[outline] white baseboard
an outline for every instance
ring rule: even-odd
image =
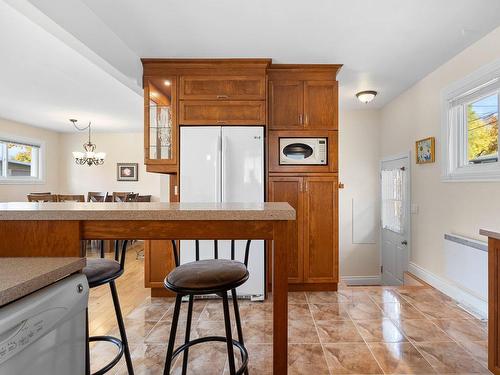
[[[381,278],[380,274],[375,276],[345,276],[341,277],[341,282],[346,284],[349,285],[380,285],[381,283]]]
[[[441,277],[427,270],[412,262],[410,262],[408,271],[432,286],[433,287],[455,300],[465,308],[475,314],[478,315],[482,318],[487,318],[488,312],[488,302],[482,298],[479,297],[469,291],[449,280]]]

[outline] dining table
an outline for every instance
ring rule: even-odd
[[[280,202],[250,203],[168,203],[152,202],[102,203],[98,204],[75,202],[45,202],[41,203],[23,202],[0,203],[0,257],[81,257],[85,256],[81,241],[86,240],[237,240],[270,240],[272,244],[268,249],[272,254],[273,349],[273,374],[287,374],[288,298],[287,254],[288,244],[287,229],[290,221],[296,220],[296,212],[288,203]]]

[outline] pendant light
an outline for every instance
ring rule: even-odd
[[[88,143],[83,144],[84,152],[76,151],[72,153],[76,164],[81,165],[86,165],[90,166],[95,165],[103,165],[106,155],[104,152],[95,152],[97,146],[91,142],[91,122],[85,127],[81,128],[76,124],[78,120],[74,119],[69,120],[78,131],[84,131],[88,129]]]

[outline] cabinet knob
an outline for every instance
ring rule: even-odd
[[[338,186],[339,189],[344,189],[344,184],[343,183],[339,183]]]

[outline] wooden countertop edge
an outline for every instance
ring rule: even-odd
[[[19,283],[3,290],[0,290],[0,308],[16,300],[24,297],[56,282],[74,273],[81,271],[86,265],[86,258],[57,258],[63,260],[68,260],[69,262],[53,269],[39,274],[28,280]],[[49,258],[29,258],[32,259],[51,259]],[[27,258],[19,258],[20,261]],[[69,259],[73,259],[73,261],[69,261]]]

